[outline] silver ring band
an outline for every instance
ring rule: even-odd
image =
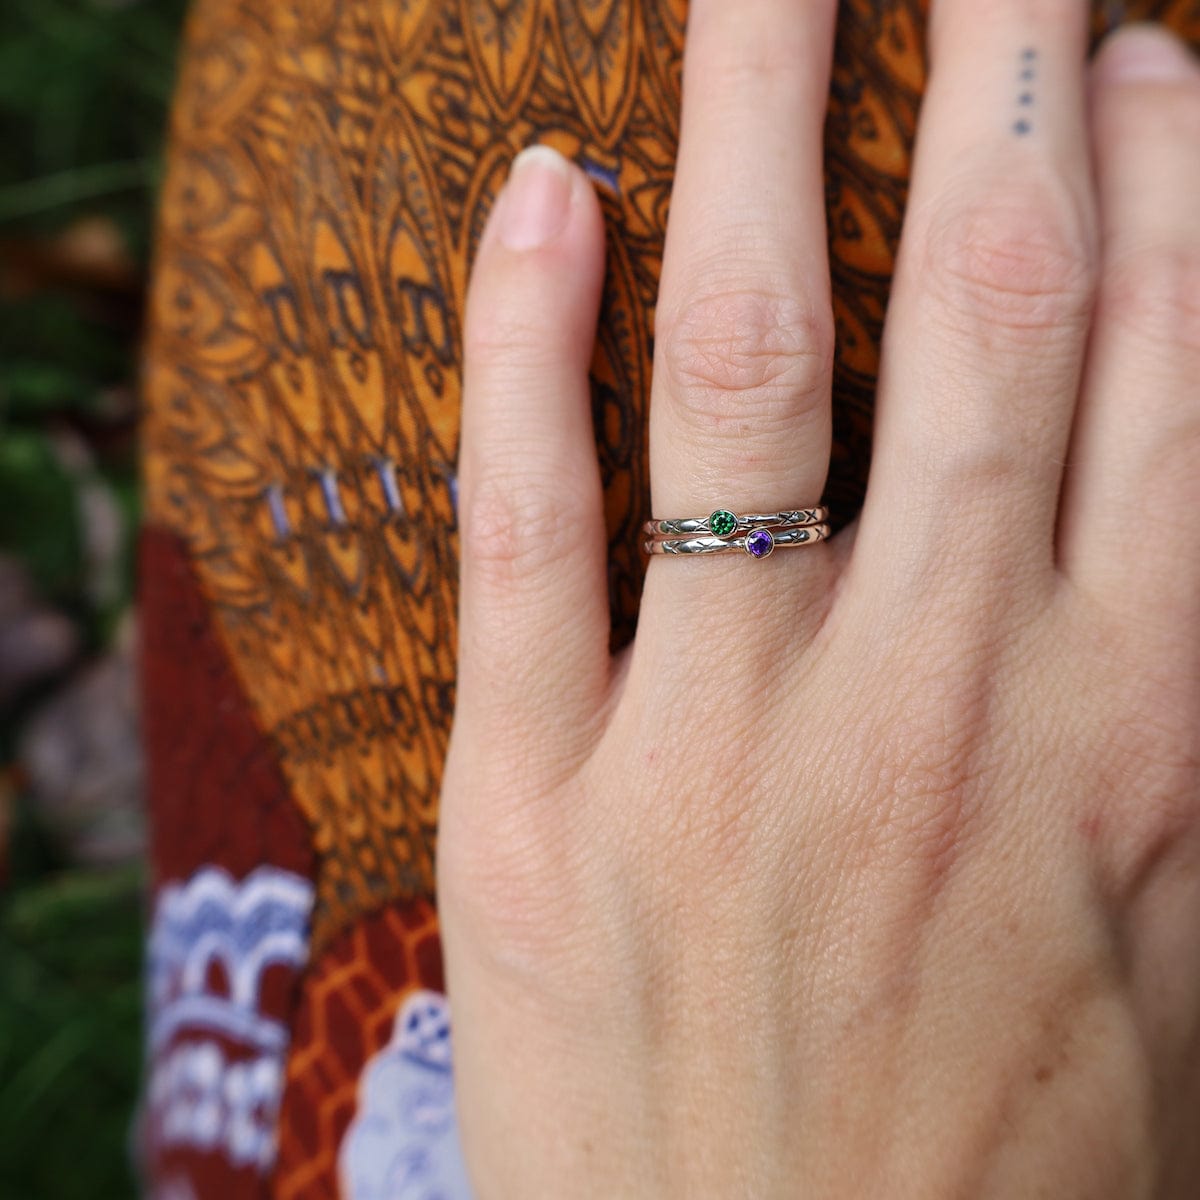
[[[800,510],[789,510],[772,513],[737,515],[726,509],[718,509],[704,517],[645,521],[643,531],[648,534],[678,537],[699,534],[709,534],[726,538],[761,528],[784,527],[808,527],[827,521],[828,509],[822,506]]]
[[[814,545],[830,536],[829,524],[817,524],[780,530],[760,528],[738,537],[722,538],[711,535],[678,539],[649,540],[643,541],[643,550],[650,555],[704,555],[739,550],[758,560],[768,557],[775,548]]]

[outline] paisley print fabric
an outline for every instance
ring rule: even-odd
[[[398,1030],[404,1030],[404,1013],[418,996],[443,993],[444,987],[436,914],[429,901],[392,902],[335,937],[311,969],[294,1013],[292,1048],[281,1107],[278,1158],[268,1194],[281,1200],[331,1196],[356,1197],[355,1191],[338,1189],[338,1179],[374,1187],[395,1163],[380,1164],[376,1151],[381,1148],[370,1132],[382,1118],[389,1126],[388,1142],[398,1154],[402,1145],[389,1139],[401,1136],[410,1156],[419,1151],[420,1161],[438,1169],[419,1172],[411,1184],[424,1186],[447,1179],[441,1170],[452,1165],[456,1133],[438,1096],[453,1088],[449,1060],[424,1053],[419,1070],[434,1093],[434,1105],[425,1124],[404,1120],[406,1075],[391,1071],[372,1075],[374,1065],[395,1057]],[[449,1041],[449,1013],[444,1007],[439,1015]],[[442,1200],[466,1200],[455,1191],[447,1191]],[[402,1089],[388,1094],[389,1078]]]
[[[389,1068],[378,1067],[409,993],[441,989],[433,889],[438,787],[454,697],[457,448],[462,310],[469,262],[512,155],[529,142],[546,141],[577,160],[597,182],[609,230],[608,274],[592,373],[594,425],[606,496],[614,647],[633,636],[643,568],[636,532],[648,509],[646,413],[657,285],[677,138],[686,0],[196,0],[174,113],[145,360],[144,665],[157,888],[180,885],[210,862],[245,880],[258,862],[300,872],[313,888],[305,967],[279,998],[292,1031],[279,1110],[278,1155],[237,1161],[218,1139],[207,1153],[194,1136],[160,1194],[337,1196],[341,1180],[376,1179],[358,1108],[373,1104]],[[843,0],[827,124],[826,178],[837,335],[834,456],[826,498],[840,524],[855,513],[865,486],[878,347],[924,75],[923,0]],[[1095,32],[1126,18],[1157,16],[1200,42],[1196,0],[1095,4]]]
[[[275,1132],[290,1032],[290,1005],[270,1002],[266,979],[272,971],[291,977],[307,960],[307,928],[313,888],[309,879],[263,864],[239,882],[218,866],[204,866],[184,883],[170,883],[157,891],[148,947],[148,1035],[151,1060],[149,1145],[165,1158],[178,1148],[223,1155],[235,1169],[250,1167],[262,1173],[274,1163]]]
[[[445,997],[430,991],[411,992],[396,1017],[393,1034],[387,1046],[374,1056],[361,1077],[356,1115],[340,1146],[339,1178],[343,1194],[361,1200],[432,1200],[469,1197],[470,1189],[458,1139],[452,1080],[449,1019]]]

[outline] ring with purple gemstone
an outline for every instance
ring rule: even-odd
[[[810,527],[828,520],[828,508],[821,506],[800,510],[787,510],[771,513],[740,515],[721,507],[704,517],[645,521],[643,528],[647,534],[677,537],[700,534],[710,534],[723,538],[764,528]]]
[[[778,547],[785,547],[813,545],[829,537],[830,529],[829,524],[819,523],[812,525],[782,529],[758,528],[741,536],[725,538],[711,535],[686,538],[649,539],[643,542],[643,550],[649,555],[704,555],[739,550],[758,560],[765,559]]]

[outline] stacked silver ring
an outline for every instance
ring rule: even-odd
[[[644,524],[644,532],[659,536],[644,541],[643,547],[646,554],[675,555],[713,554],[740,549],[758,561],[767,557],[778,547],[811,545],[828,538],[830,530],[826,521],[829,511],[824,507],[770,513],[738,515],[727,509],[717,509],[705,517],[651,520]]]

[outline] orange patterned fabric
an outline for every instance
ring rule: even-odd
[[[288,1081],[281,1110],[279,1155],[272,1194],[280,1200],[312,1200],[337,1196],[337,1152],[356,1109],[360,1075],[367,1063],[388,1042],[401,998],[413,987],[442,988],[442,966],[435,911],[428,902],[418,900],[386,907],[339,935],[314,967],[295,1017]]]
[[[677,138],[686,0],[197,0],[189,27],[172,129],[145,361],[145,519],[185,549],[234,679],[276,764],[314,855],[311,958],[286,1074],[279,1162],[265,1194],[333,1196],[336,1148],[368,1041],[348,1054],[334,1025],[319,1020],[338,987],[374,989],[357,1019],[370,1023],[395,1009],[404,990],[441,984],[401,969],[406,941],[388,914],[433,901],[438,786],[453,705],[456,584],[456,486],[461,318],[469,262],[512,155],[531,141],[548,141],[579,162],[598,183],[609,231],[608,275],[592,374],[596,438],[606,495],[614,645],[633,635],[643,568],[637,531],[648,510],[646,413],[657,285]],[[878,349],[924,73],[924,0],[842,0],[827,129],[826,176],[837,335],[834,456],[826,498],[839,524],[854,514],[864,490]],[[1095,32],[1122,19],[1154,15],[1200,42],[1196,0],[1096,3]],[[168,628],[162,589],[147,592],[146,626]],[[166,812],[172,781],[155,780],[151,810]],[[148,708],[156,705],[169,672],[148,673]]]

